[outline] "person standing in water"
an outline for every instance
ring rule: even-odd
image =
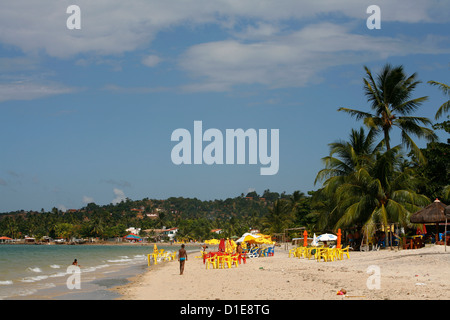
[[[184,250],[185,245],[183,244],[182,243],[181,248],[179,251],[179,257],[178,259],[180,263],[180,275],[182,275],[184,271],[185,260],[186,262],[187,260],[187,253],[185,249]]]

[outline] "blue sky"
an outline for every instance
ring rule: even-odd
[[[0,111],[2,123],[0,127],[0,211],[80,208],[90,201],[103,205],[129,197],[136,200],[147,197],[161,199],[173,196],[195,197],[204,200],[234,197],[252,190],[262,193],[266,189],[283,192],[315,190],[314,177],[322,167],[321,158],[327,155],[329,142],[346,138],[351,130],[363,124],[336,110],[343,106],[369,111],[362,89],[363,66],[367,65],[375,74],[385,63],[402,64],[409,75],[416,72],[423,83],[416,89],[416,96],[430,96],[417,115],[432,118],[446,97],[425,82],[432,80],[449,83],[449,2],[413,0],[389,1],[211,0],[49,1],[16,0],[0,3]],[[184,128],[193,133],[194,120],[202,120],[204,129],[280,129],[279,172],[274,176],[259,175],[260,165],[173,165],[170,155],[175,144],[170,138],[175,129]],[[371,30],[366,27],[367,7],[374,4],[381,8],[381,30]],[[67,6],[77,4],[81,11],[81,30],[67,30]],[[425,146],[427,142],[418,140],[418,145]],[[448,138],[440,132],[441,141]]]

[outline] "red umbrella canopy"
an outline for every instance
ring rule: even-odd
[[[223,239],[221,239],[219,245],[219,251],[221,252],[225,252],[225,240]]]
[[[13,239],[5,236],[2,236],[1,238],[0,236],[0,240],[11,240]]]

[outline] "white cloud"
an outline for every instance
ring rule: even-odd
[[[151,55],[144,57],[141,62],[146,66],[150,67],[154,67],[159,64],[162,60],[161,58],[155,55]]]
[[[0,83],[0,102],[4,101],[13,100],[30,100],[55,95],[71,93],[75,92],[77,89],[68,87],[57,83],[52,82],[48,82],[42,83],[35,81],[16,81],[8,83]]]
[[[114,188],[113,190],[115,197],[112,201],[112,205],[113,203],[114,205],[126,200],[126,197],[123,191],[124,190],[117,189],[119,188]]]
[[[242,85],[259,84],[274,88],[281,87],[297,87],[321,81],[322,71],[334,66],[366,63],[378,59],[384,59],[388,57],[424,53],[437,54],[450,52],[450,48],[440,49],[440,43],[447,39],[428,37],[419,42],[409,38],[378,37],[351,33],[351,25],[340,25],[329,23],[307,25],[303,29],[275,35],[263,40],[253,41],[227,40],[198,44],[191,47],[183,54],[179,62],[180,67],[192,75],[194,79],[198,79],[198,83],[183,87],[187,91],[223,91],[228,90],[235,85]]]
[[[159,32],[174,27],[184,25],[196,26],[208,24],[215,24],[225,28],[239,27],[243,21],[256,21],[256,28],[245,28],[247,33],[266,35],[277,30],[272,29],[275,22],[289,21],[295,20],[309,23],[317,17],[337,16],[364,21],[367,17],[366,9],[374,1],[364,0],[348,0],[344,1],[328,0],[315,1],[305,0],[214,0],[185,0],[181,1],[139,0],[124,1],[120,0],[78,0],[77,4],[81,10],[81,30],[67,30],[66,21],[69,17],[65,10],[73,2],[66,0],[57,2],[49,0],[16,0],[0,2],[0,43],[16,46],[26,52],[37,52],[44,51],[51,56],[64,58],[83,53],[93,53],[97,55],[112,55],[126,53],[146,46],[152,42]],[[376,4],[381,7],[383,21],[394,21],[411,23],[418,22],[447,22],[447,14],[450,10],[450,2],[435,0],[430,1],[416,0],[378,0]]]
[[[92,203],[94,202],[94,198],[92,197],[87,196],[83,196],[83,204],[87,204]]]

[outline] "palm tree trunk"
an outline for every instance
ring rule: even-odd
[[[387,128],[383,130],[384,132],[384,138],[386,146],[387,151],[389,151],[391,149],[390,146],[390,139],[389,135],[388,128]]]

